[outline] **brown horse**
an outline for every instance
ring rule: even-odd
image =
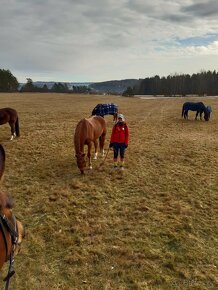
[[[98,139],[99,137],[100,153],[101,151],[103,155],[104,153],[104,145],[106,133],[106,123],[103,117],[99,116],[93,116],[87,119],[82,119],[77,125],[75,131],[74,138],[75,154],[76,152],[77,165],[81,172],[81,174],[84,174],[84,169],[86,166],[85,156],[84,149],[84,145],[88,145],[88,151],[87,155],[89,162],[89,168],[92,169],[91,159],[91,155],[92,141],[94,144],[95,150],[95,154],[94,159],[97,159]]]
[[[20,135],[19,124],[19,120],[17,111],[14,109],[10,108],[6,107],[8,108],[4,108],[0,109],[0,125],[2,125],[8,123],[9,123],[11,130],[11,136],[10,140],[13,140],[15,136],[19,137]]]
[[[10,261],[7,277],[3,280],[6,281],[6,285],[5,289],[8,289],[10,277],[15,273],[13,267],[14,256],[19,252],[21,242],[24,236],[24,228],[20,221],[18,221],[12,211],[13,206],[13,202],[11,197],[7,193],[0,192],[0,269],[2,268],[5,262]],[[5,153],[4,148],[0,144],[0,179],[4,173],[5,163]]]

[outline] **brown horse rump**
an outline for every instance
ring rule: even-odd
[[[14,137],[18,137],[20,136],[19,121],[18,114],[16,110],[12,108],[7,107],[5,108],[1,108],[0,111],[0,125],[7,124],[8,122],[11,128],[11,141]]]
[[[99,116],[91,116],[93,117],[83,119],[77,124],[74,137],[74,141],[77,143],[79,140],[83,140],[85,143],[86,144],[89,142],[94,140],[100,136],[103,132],[106,126],[106,123],[103,117]]]

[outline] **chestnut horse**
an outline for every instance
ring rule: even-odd
[[[84,147],[86,144],[88,147],[88,151],[87,155],[89,162],[89,168],[92,169],[91,156],[92,141],[94,143],[95,151],[94,159],[97,159],[98,139],[99,137],[100,153],[101,151],[103,155],[104,153],[104,145],[106,133],[106,123],[103,117],[99,116],[93,116],[85,120],[85,118],[81,120],[80,121],[76,127],[74,137],[74,143],[77,162],[77,165],[81,172],[81,174],[84,174],[84,169],[86,166]]]
[[[13,206],[13,202],[11,197],[7,193],[0,192],[0,271],[6,261],[10,260],[8,273],[4,281],[6,281],[6,285],[5,289],[8,289],[10,277],[15,273],[13,267],[14,257],[19,251],[21,242],[24,236],[24,228],[20,221],[18,221],[12,211]],[[4,173],[5,163],[5,153],[4,149],[0,143],[0,179]]]
[[[11,136],[10,140],[13,140],[15,136],[19,137],[20,135],[19,124],[19,120],[17,111],[14,109],[7,107],[8,108],[4,108],[0,109],[0,125],[2,125],[8,123],[9,123],[11,130]]]

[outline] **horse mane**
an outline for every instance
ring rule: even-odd
[[[0,211],[4,209],[5,208],[12,209],[14,204],[13,201],[12,197],[7,194],[3,192],[0,192]]]

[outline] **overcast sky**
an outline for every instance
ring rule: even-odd
[[[218,70],[218,0],[68,0],[0,0],[0,69],[9,69],[19,82],[26,82],[26,78],[30,78],[34,81],[52,81],[93,82],[112,80],[118,80],[130,78],[144,78],[156,75],[162,76],[185,73],[193,74],[205,70]]]

